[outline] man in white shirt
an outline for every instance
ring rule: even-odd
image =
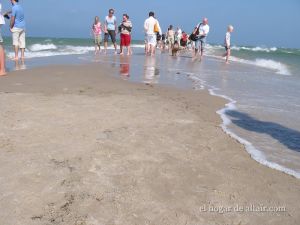
[[[200,60],[202,60],[204,50],[206,42],[206,38],[210,30],[210,28],[208,24],[208,19],[206,18],[204,18],[202,22],[203,23],[198,24],[197,27],[198,28],[197,32],[197,36],[195,44],[195,53],[194,58],[196,58],[199,51],[200,49]]]
[[[150,12],[149,14],[149,18],[145,20],[144,25],[144,27],[146,35],[146,54],[147,54],[151,53],[151,55],[154,55],[156,46],[157,44],[157,38],[156,34],[158,33],[161,35],[162,33],[158,20],[154,18],[154,12]]]

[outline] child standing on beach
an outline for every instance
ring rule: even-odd
[[[229,25],[227,29],[227,32],[225,38],[224,45],[226,52],[223,56],[224,57],[226,57],[226,62],[228,65],[229,61],[229,58],[231,54],[230,46],[231,44],[231,33],[232,33],[234,29],[232,25]]]
[[[95,50],[95,56],[96,54],[101,52],[101,36],[102,32],[101,21],[100,23],[99,18],[100,17],[96,16],[94,22],[92,26],[92,31],[94,36]]]

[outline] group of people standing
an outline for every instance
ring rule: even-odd
[[[24,60],[25,56],[26,41],[25,22],[24,10],[23,9],[21,5],[19,5],[19,0],[11,0],[12,8],[11,10],[6,12],[2,14],[1,12],[2,10],[2,6],[0,2],[0,29],[5,23],[5,18],[10,20],[10,30],[12,34],[12,44],[14,48],[15,56],[12,60],[17,61],[19,60],[19,51],[21,51],[21,59]],[[3,45],[3,39],[0,30],[0,76],[4,75],[6,74],[5,63],[5,51],[2,45]]]
[[[132,24],[127,14],[123,14],[123,19],[122,23],[118,26],[117,25],[117,20],[115,16],[114,15],[114,9],[110,9],[108,14],[105,18],[104,26],[103,27],[97,15],[95,18],[95,20],[92,26],[92,33],[94,37],[95,43],[95,54],[100,53],[101,49],[102,36],[102,32],[104,32],[104,50],[105,54],[107,53],[107,49],[109,38],[110,38],[114,46],[115,54],[117,54],[117,48],[116,37],[117,33],[120,33],[120,50],[119,54],[123,55],[124,53],[124,49],[126,46],[127,50],[127,55],[131,55],[132,53],[131,46],[131,36]]]
[[[196,59],[199,55],[201,60],[205,49],[206,39],[210,29],[208,23],[208,19],[204,18],[195,28],[192,34],[188,35],[179,28],[175,32],[172,25],[169,27],[167,32],[163,35],[159,21],[155,18],[155,13],[151,11],[148,18],[144,21],[145,41],[145,54],[153,56],[157,47],[164,49],[166,44],[170,52],[174,55],[183,48],[184,50],[187,46],[188,42],[192,43],[194,54],[193,58]],[[124,13],[121,24],[118,25],[114,9],[109,9],[108,15],[104,19],[104,25],[102,25],[98,16],[96,16],[92,27],[92,35],[94,36],[95,48],[95,54],[101,53],[102,33],[104,33],[104,53],[107,53],[108,42],[111,38],[116,55],[117,53],[117,46],[116,37],[119,32],[120,36],[120,55],[124,55],[124,49],[127,48],[127,55],[132,55],[131,42],[131,34],[133,26],[128,14]],[[11,0],[12,9],[2,14],[1,11],[2,7],[0,2],[0,27],[5,24],[5,18],[10,20],[10,30],[12,34],[12,44],[14,48],[15,56],[13,60],[18,61],[19,59],[19,51],[21,51],[21,59],[24,59],[25,55],[26,42],[25,37],[25,18],[23,8],[19,4],[19,0]],[[3,46],[3,39],[0,31],[0,75],[5,75],[5,52]],[[225,57],[228,64],[230,53],[230,36],[233,31],[233,27],[230,24],[227,31],[224,44],[226,51]]]
[[[206,44],[206,39],[209,33],[210,29],[207,18],[203,18],[202,22],[198,24],[190,35],[178,28],[175,32],[172,25],[170,25],[167,32],[163,35],[159,21],[155,17],[155,13],[151,11],[148,18],[144,21],[145,41],[145,54],[154,56],[157,46],[164,50],[167,46],[172,55],[177,55],[177,52],[183,49],[187,49],[188,43],[191,43],[194,52],[193,59],[197,59],[200,55],[200,61],[202,59]],[[110,9],[108,14],[105,18],[104,26],[102,26],[99,17],[95,17],[95,20],[92,26],[92,31],[95,41],[95,55],[101,51],[101,36],[104,31],[104,51],[106,54],[109,37],[114,45],[115,53],[116,55],[117,53],[116,34],[120,33],[120,50],[119,54],[124,55],[124,48],[127,48],[127,55],[132,55],[131,44],[131,34],[133,26],[129,18],[128,14],[123,14],[123,19],[120,25],[118,27],[116,18],[114,15],[114,10]],[[229,62],[230,50],[230,36],[233,31],[233,26],[229,25],[227,33],[226,33],[224,46],[226,51],[225,55],[227,64]]]

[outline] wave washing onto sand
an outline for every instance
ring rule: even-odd
[[[292,75],[288,68],[288,66],[280,62],[274,60],[268,59],[259,59],[259,58],[254,61],[250,60],[247,60],[235,57],[231,57],[231,59],[232,61],[246,64],[257,66],[264,68],[269,69],[276,71],[277,74],[286,75]]]
[[[212,96],[215,96],[220,97],[226,99],[229,103],[226,104],[224,108],[216,112],[220,115],[220,116],[223,122],[221,125],[223,131],[231,137],[237,140],[237,141],[245,146],[246,150],[254,160],[263,165],[273,169],[278,170],[285,173],[295,177],[300,180],[300,173],[297,172],[291,169],[285,167],[277,163],[268,161],[263,153],[263,152],[258,149],[250,142],[231,131],[228,127],[232,122],[230,118],[226,115],[226,112],[233,110],[237,110],[236,104],[237,102],[233,99],[225,95],[215,93],[220,89],[206,84],[206,82],[199,78],[196,74],[190,73],[186,73],[188,77],[192,80],[197,84],[198,84],[198,89],[196,85],[196,89],[201,90],[205,88],[207,88],[209,92]]]
[[[77,55],[86,54],[94,51],[95,50],[94,46],[84,46],[64,45],[56,45],[52,43],[46,43],[42,44],[38,43],[37,44],[33,44],[29,46],[26,50],[26,58],[36,58],[45,57],[58,56]],[[11,58],[15,57],[13,52],[8,52],[7,56]],[[133,48],[144,48],[144,45],[132,45]],[[111,50],[113,49],[113,46],[109,46],[108,49]]]
[[[267,48],[255,47],[251,48],[247,47],[235,47],[235,46],[230,49],[235,50],[249,50],[253,53],[251,54],[250,52],[248,53],[252,55],[255,54],[254,58],[256,59],[244,59],[240,57],[232,56],[231,57],[231,61],[250,65],[257,66],[262,68],[274,70],[277,74],[284,75],[292,75],[287,65],[279,61],[272,59],[268,59],[262,58],[266,55],[262,55],[256,54],[253,52],[262,52],[260,51],[269,52],[274,52],[279,50],[275,47],[271,48]],[[220,56],[225,53],[224,52],[224,47],[220,45],[208,45],[206,54],[211,57],[219,59],[224,59]]]

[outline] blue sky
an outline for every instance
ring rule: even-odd
[[[234,45],[242,45],[288,47],[300,48],[300,0],[236,0],[211,0],[207,1],[197,0],[182,1],[164,0],[153,0],[149,1],[137,0],[113,0],[109,1],[93,0],[21,0],[20,3],[24,6],[27,26],[27,34],[30,36],[53,37],[75,37],[88,38],[90,34],[90,27],[95,15],[99,15],[103,22],[109,8],[114,8],[116,11],[116,15],[120,22],[121,16],[125,12],[129,14],[134,25],[133,39],[143,39],[143,23],[150,10],[154,10],[164,30],[166,30],[168,25],[173,24],[175,27],[180,26],[184,30],[190,33],[194,26],[204,16],[209,18],[211,30],[208,41],[212,43],[222,43],[226,29],[227,24],[234,24],[235,31],[232,37]],[[9,0],[1,0],[4,10],[11,8]],[[3,28],[5,34],[9,34],[7,26]]]

